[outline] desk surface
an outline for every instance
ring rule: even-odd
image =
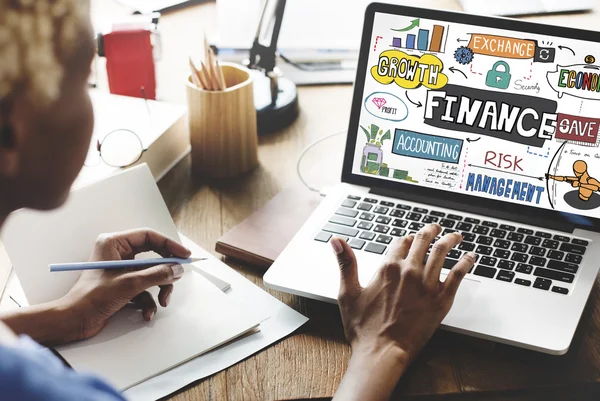
[[[300,87],[299,92],[301,115],[291,127],[273,135],[260,138],[260,167],[245,177],[229,181],[213,182],[192,181],[189,158],[181,162],[160,183],[160,188],[178,227],[183,233],[208,250],[212,250],[218,238],[258,209],[284,188],[299,182],[296,173],[296,160],[305,146],[320,137],[346,129],[352,94],[350,86]],[[396,393],[420,395],[470,393],[509,389],[520,390],[528,385],[536,387],[567,383],[578,378],[588,382],[600,382],[600,339],[591,337],[587,334],[600,320],[600,295],[597,285],[585,313],[573,347],[566,357],[551,357],[444,332],[436,334],[419,359],[402,380]],[[342,378],[351,351],[345,341],[337,307],[274,291],[269,292],[311,319],[298,333],[223,372],[189,387],[173,396],[172,400],[268,400],[331,397]],[[186,103],[183,79],[187,72],[187,55],[202,52],[202,31],[215,31],[215,3],[208,3],[163,16],[160,23],[163,39],[163,58],[157,69],[159,90],[165,100]],[[552,24],[595,29],[600,12],[586,14],[536,17],[530,19]],[[98,25],[128,11],[112,2],[104,0],[93,0],[93,17]],[[434,8],[460,9],[457,0],[416,0],[403,3]],[[230,266],[262,287],[262,272],[228,262]],[[504,400],[531,399],[532,392],[516,392],[506,395],[487,395],[485,399]],[[560,366],[577,358],[582,358],[575,370],[565,373]],[[338,178],[339,165],[333,165],[328,169],[333,180]],[[544,399],[568,400],[555,391],[553,396],[547,395]],[[536,375],[525,374],[529,369],[538,370],[541,365],[546,367]],[[484,399],[484,394],[480,393],[467,399]],[[596,352],[589,354],[589,346]]]

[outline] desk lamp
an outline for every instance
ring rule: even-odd
[[[281,72],[276,66],[277,45],[285,8],[286,0],[266,0],[251,51],[248,66],[252,71],[254,79],[254,97],[257,114],[258,133],[265,133],[271,132],[288,126],[297,118],[299,111],[296,85],[290,80],[282,76]]]

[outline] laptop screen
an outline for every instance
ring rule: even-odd
[[[358,127],[351,135],[356,135],[352,174],[434,189],[450,194],[462,194],[596,218],[600,217],[600,58],[600,44],[580,40],[438,20],[375,12],[368,54],[366,70]]]

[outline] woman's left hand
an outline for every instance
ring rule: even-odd
[[[105,326],[112,315],[131,302],[137,305],[146,321],[150,321],[157,311],[157,304],[147,289],[156,286],[160,287],[158,301],[163,308],[168,306],[173,288],[173,283],[182,277],[184,270],[181,265],[160,265],[140,270],[98,270],[84,271],[75,285],[62,300],[67,306],[71,321],[76,322],[70,341],[87,339],[99,333]],[[153,230],[141,229],[124,232],[100,235],[91,255],[90,261],[99,261],[133,259],[137,253],[153,251],[164,257],[173,257],[188,258],[191,252],[182,245]]]

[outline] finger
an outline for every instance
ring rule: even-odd
[[[411,259],[412,262],[418,266],[423,266],[424,260],[429,248],[429,246],[434,239],[440,233],[442,229],[440,225],[436,224],[429,224],[420,229],[415,236],[415,238],[409,252],[407,259]]]
[[[137,293],[145,290],[154,286],[164,286],[172,284],[183,276],[184,272],[184,268],[180,264],[176,265],[159,265],[142,270],[126,273],[123,277],[123,279],[133,284],[132,290]]]
[[[138,308],[142,310],[142,314],[144,318],[144,320],[149,321],[153,318],[157,310],[157,306],[152,296],[149,292],[145,291],[139,294],[132,299],[132,301]]]
[[[164,257],[172,256],[177,257],[186,258],[191,255],[191,251],[179,243],[154,230],[144,228],[117,233],[118,238],[126,240],[130,246],[134,255],[142,252],[153,251]]]
[[[173,284],[169,284],[167,285],[161,286],[160,289],[158,297],[159,303],[162,307],[167,307],[170,301],[170,298],[174,288]]]
[[[443,237],[432,246],[428,259],[425,266],[424,277],[425,282],[428,283],[437,285],[439,283],[441,271],[449,251],[461,242],[462,242],[462,235],[458,233],[445,234]]]
[[[386,261],[393,262],[397,262],[406,258],[412,244],[414,240],[414,235],[408,235],[395,239],[393,243],[390,246],[386,257]]]
[[[335,237],[330,240],[330,242],[337,259],[340,271],[340,285],[338,299],[340,299],[345,296],[355,294],[362,289],[359,282],[357,263],[354,253],[350,246],[342,239]]]
[[[442,292],[445,297],[454,298],[461,282],[464,277],[470,270],[473,266],[476,260],[476,254],[473,252],[468,252],[457,262],[451,270],[446,279],[444,283]]]

